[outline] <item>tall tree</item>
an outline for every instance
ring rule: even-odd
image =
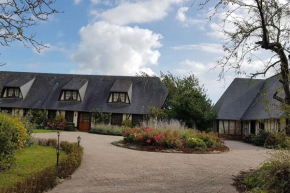
[[[192,128],[196,128],[200,130],[204,130],[208,129],[212,126],[212,122],[216,117],[216,113],[213,109],[212,101],[207,97],[204,87],[200,86],[197,78],[192,74],[187,76],[181,77],[174,76],[170,73],[167,74],[161,73],[161,80],[168,90],[168,96],[165,102],[165,111],[170,119],[171,118],[183,121],[187,126]]]
[[[25,30],[31,27],[38,25],[38,21],[47,21],[52,14],[59,13],[59,11],[52,7],[56,0],[2,0],[0,4],[0,8],[1,12],[0,17],[0,46],[10,46],[11,42],[17,41],[21,42],[25,47],[33,46],[39,53],[41,49],[47,47],[43,43],[36,40],[35,38],[35,34],[27,34]]]
[[[213,14],[210,18],[223,9],[222,18],[223,33],[225,36],[227,41],[224,45],[224,50],[226,54],[218,63],[218,66],[222,68],[220,75],[222,77],[227,68],[235,68],[237,73],[241,73],[241,67],[246,63],[254,65],[252,62],[256,52],[264,50],[269,54],[269,58],[264,67],[261,71],[251,73],[251,77],[255,77],[259,75],[264,75],[272,68],[278,70],[281,75],[280,81],[282,85],[285,97],[282,97],[276,93],[273,97],[283,105],[290,106],[289,71],[289,55],[287,56],[290,52],[289,42],[290,38],[290,9],[289,0],[218,0],[213,10],[211,10]],[[203,8],[211,2],[211,0],[202,0],[201,7]],[[290,134],[289,124],[286,128],[287,134]]]

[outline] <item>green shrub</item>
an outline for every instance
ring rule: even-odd
[[[75,127],[74,123],[66,123],[65,129],[63,130],[68,131],[75,131]]]
[[[286,193],[290,192],[290,152],[288,151],[279,151],[274,153],[271,157],[270,162],[265,163],[259,170],[255,171],[248,176],[244,179],[244,182],[251,190],[252,188],[251,192],[258,192],[281,193]]]
[[[288,149],[289,151],[290,147],[290,139],[286,134],[280,133],[278,133],[274,132],[276,133],[271,133],[266,140],[264,146],[270,148],[281,149],[279,148],[284,149]]]
[[[189,138],[188,140],[187,138],[186,146],[190,148],[198,148],[205,149],[206,147],[206,143],[202,140],[198,138]]]
[[[270,133],[263,130],[259,130],[258,134],[251,137],[251,143],[252,143],[257,146],[264,146],[264,144],[266,140],[270,134]]]
[[[131,128],[132,126],[132,121],[128,119],[124,120],[123,119],[122,126]]]
[[[30,109],[26,116],[28,120],[32,123],[36,124],[36,127],[39,128],[45,128],[47,126],[48,116],[48,111],[46,110],[36,109],[32,109],[31,111]]]
[[[82,160],[83,152],[83,147],[78,147],[77,143],[70,143],[66,141],[62,141],[60,144],[62,150],[68,154],[68,156],[60,161],[58,174],[55,166],[45,168],[37,173],[17,183],[11,185],[7,187],[1,187],[0,190],[1,193],[21,192],[37,193],[44,192],[48,190],[53,188],[57,183],[57,178],[66,178],[70,176],[80,165]],[[37,139],[37,143],[42,145],[55,147],[57,143],[55,139]]]
[[[92,112],[92,119],[95,125],[96,124],[110,124],[111,118],[111,114],[109,113],[103,113],[99,110],[101,109],[98,109]]]
[[[4,113],[0,113],[0,170],[4,170],[7,169],[12,166],[15,160],[14,159],[14,154],[15,150],[20,149],[24,147],[29,136],[23,124],[18,118],[14,117],[12,117]]]

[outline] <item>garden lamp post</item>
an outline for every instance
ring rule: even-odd
[[[58,139],[58,143],[56,148],[57,160],[56,166],[57,168],[57,174],[58,172],[59,160],[60,150],[61,150],[60,143],[60,139],[59,141],[60,137],[60,132],[57,132]]]
[[[81,139],[80,135],[78,138],[77,136],[78,146],[79,148],[81,140]]]

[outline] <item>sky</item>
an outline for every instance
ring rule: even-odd
[[[204,86],[209,97],[215,104],[228,86],[237,75],[229,70],[223,81],[218,81],[219,68],[211,69],[217,64],[217,60],[223,56],[221,28],[217,20],[207,20],[208,10],[198,8],[198,3],[191,0],[57,0],[54,7],[63,12],[51,16],[48,22],[41,22],[37,25],[25,30],[27,34],[36,34],[36,39],[49,47],[39,53],[32,47],[25,47],[19,42],[12,43],[10,47],[0,47],[0,61],[6,63],[0,70],[5,71],[14,71],[75,74],[120,75],[134,76],[141,71],[159,76],[160,72],[170,72],[177,76],[185,76],[192,72],[199,80],[200,84]],[[251,65],[245,68],[252,69]]]

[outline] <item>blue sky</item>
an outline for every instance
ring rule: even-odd
[[[217,82],[219,69],[209,71],[216,65],[216,61],[223,55],[221,35],[215,21],[206,20],[207,15],[206,10],[198,10],[196,4],[192,6],[193,1],[189,0],[94,0],[58,0],[54,7],[63,12],[52,16],[48,22],[40,22],[38,26],[32,27],[24,32],[28,34],[36,33],[36,39],[51,47],[39,53],[31,47],[26,49],[22,44],[15,42],[9,47],[0,47],[0,61],[5,62],[5,66],[0,69],[4,71],[22,71],[56,73],[93,74],[116,75],[134,75],[141,71],[158,75],[160,71],[165,72],[169,71],[176,75],[183,76],[191,72],[195,75],[205,87],[210,98],[215,103],[236,75],[230,72],[226,75],[226,82]]]

